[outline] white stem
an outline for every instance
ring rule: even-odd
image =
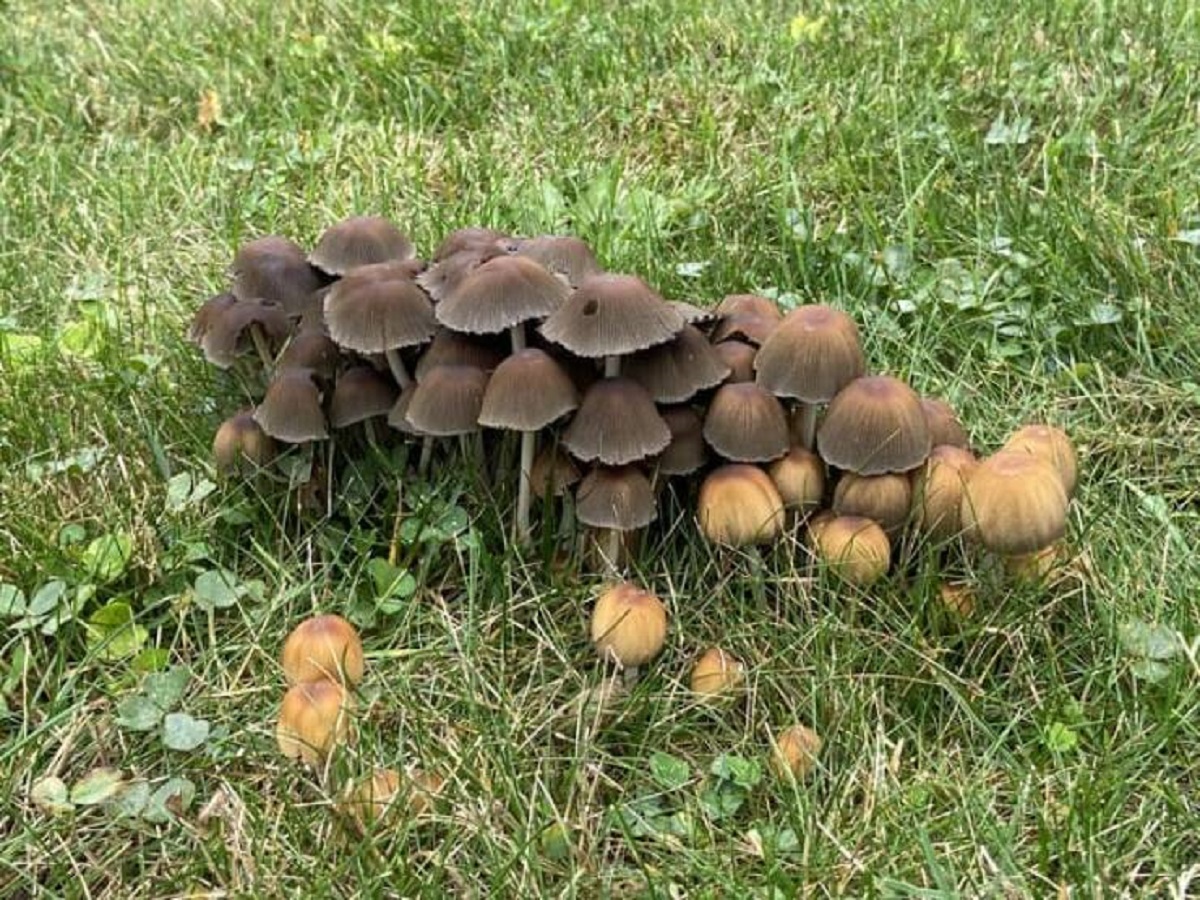
[[[412,380],[403,362],[397,349],[390,349],[386,351],[386,356],[389,367],[397,383],[402,390],[411,384]]]
[[[519,474],[517,514],[517,539],[521,544],[528,545],[531,541],[530,509],[531,501],[531,474],[536,445],[536,432],[522,432]]]

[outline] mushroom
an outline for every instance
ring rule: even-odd
[[[432,304],[413,280],[398,274],[394,266],[383,263],[356,268],[333,286],[324,299],[324,313],[330,336],[339,346],[364,354],[384,354],[397,383],[403,390],[412,380],[399,354],[400,349],[425,343],[435,335],[436,325]]]
[[[321,393],[312,371],[308,369],[294,368],[278,371],[268,387],[263,400],[254,411],[254,419],[269,436],[286,443],[303,443],[329,438],[325,415],[321,405]]]
[[[240,301],[258,300],[278,304],[289,318],[298,319],[313,306],[314,294],[327,282],[321,273],[310,265],[302,249],[290,239],[278,236],[267,236],[249,242],[241,247],[235,255],[232,266],[233,283],[232,292]]]
[[[725,365],[730,369],[730,374],[727,379],[727,383],[755,382],[754,362],[758,351],[753,345],[737,340],[727,340],[714,344],[714,351]]]
[[[653,659],[663,649],[667,631],[667,613],[663,604],[655,595],[632,583],[622,582],[607,588],[597,600],[591,617],[591,636],[597,652],[602,659],[613,662],[620,668],[633,671],[630,677],[636,677],[636,670]]]
[[[532,260],[516,256],[499,256],[481,264],[443,296],[436,309],[437,322],[453,330],[474,335],[509,333],[513,352],[518,352],[526,347],[525,322],[551,315],[562,306],[568,295],[566,285]]]
[[[562,443],[575,457],[584,461],[597,461],[606,465],[622,465],[643,460],[664,450],[670,442],[670,431],[644,388],[628,378],[612,377],[597,382],[588,390],[565,432]]]
[[[358,633],[348,621],[336,614],[324,614],[308,618],[295,627],[286,638],[281,655],[282,667],[290,685],[327,680],[355,686],[362,680],[364,669],[363,647]]]
[[[351,726],[351,713],[355,705],[353,698],[340,683],[327,680],[296,683],[286,692],[281,705],[276,728],[276,740],[281,753],[287,758],[296,759],[313,766],[320,764],[338,745],[353,742],[353,730]]]
[[[818,757],[823,747],[823,741],[815,731],[802,724],[797,724],[779,733],[772,739],[771,766],[779,778],[786,780],[802,781],[808,776],[816,765]]]
[[[912,485],[907,475],[893,474],[862,476],[849,471],[842,475],[835,489],[832,504],[833,513],[839,516],[861,516],[879,523],[888,534],[893,536],[901,530],[908,519],[912,502]]]
[[[1043,424],[1032,424],[1021,427],[1009,438],[1001,449],[1005,451],[1020,451],[1032,454],[1051,464],[1059,474],[1068,498],[1074,495],[1078,469],[1076,453],[1070,440],[1066,433],[1057,427]]]
[[[758,384],[777,396],[794,398],[799,401],[799,440],[806,449],[814,449],[818,405],[830,402],[845,387],[864,373],[865,363],[857,327],[853,319],[844,312],[823,305],[810,305],[797,308],[787,315],[758,351],[754,361]]]
[[[742,688],[745,680],[745,672],[742,663],[735,657],[718,647],[710,647],[698,659],[692,669],[689,682],[691,691],[702,698],[712,699],[736,693]]]
[[[921,403],[933,446],[946,445],[965,449],[970,445],[966,433],[953,408],[945,401],[937,398],[923,397]]]
[[[786,455],[770,464],[768,474],[775,485],[787,509],[795,511],[801,517],[818,508],[824,498],[826,483],[825,466],[819,456],[799,445],[793,445]]]
[[[723,385],[712,398],[705,418],[703,434],[706,441],[721,457],[736,462],[764,462],[779,458],[787,452],[789,443],[788,426],[785,412],[778,399],[754,382]]]
[[[575,387],[568,375],[549,355],[538,349],[530,348],[517,351],[498,366],[487,383],[478,419],[481,426],[521,432],[521,447],[516,528],[518,540],[527,544],[531,537],[530,516],[531,479],[534,459],[537,431],[577,408],[579,400]]]
[[[653,490],[646,476],[637,467],[629,466],[614,468],[598,466],[586,475],[576,490],[576,517],[582,524],[607,532],[607,541],[600,551],[610,572],[616,572],[620,563],[622,534],[638,530],[649,524],[657,516]]]
[[[361,266],[392,261],[407,261],[415,255],[415,249],[411,240],[386,218],[379,216],[356,216],[344,220],[324,231],[308,258],[310,264],[331,275],[341,276]]]
[[[951,445],[934,446],[927,460],[914,476],[913,497],[913,511],[917,528],[933,540],[943,542],[960,534],[962,530],[961,509],[965,483],[978,463],[970,451]]]
[[[862,475],[874,475],[908,471],[922,464],[929,454],[931,446],[927,422],[917,394],[904,382],[888,376],[865,376],[851,381],[831,402],[817,436],[820,454],[830,465]],[[761,351],[758,358],[760,378],[763,371]]]
[[[785,521],[783,501],[769,476],[759,468],[743,464],[731,464],[714,469],[705,479],[700,488],[697,515],[701,529],[707,539],[714,543],[735,548],[773,542],[782,532]]]
[[[722,361],[700,331],[692,326],[686,324],[679,334],[667,342],[646,350],[633,353],[622,364],[625,375],[642,385],[657,403],[679,403],[688,400],[700,391],[718,385],[729,376],[730,370]]]
[[[212,451],[217,471],[223,475],[238,470],[245,461],[255,467],[264,466],[274,458],[276,451],[275,442],[263,430],[254,419],[252,410],[244,410],[228,418],[219,426],[213,441]]]
[[[1008,556],[1031,553],[1045,548],[1064,536],[1066,522],[1067,498],[1059,472],[1041,458],[1025,452],[1008,450],[1000,452],[980,462],[966,480],[960,513],[965,533],[978,540],[989,550]]]
[[[563,278],[571,287],[577,287],[585,278],[603,272],[590,247],[577,237],[545,235],[517,241],[515,254],[530,259],[552,273]]]
[[[810,536],[815,554],[833,574],[847,583],[861,587],[867,587],[882,578],[889,568],[891,549],[889,539],[880,525],[871,519],[855,516],[819,516],[810,525]]]

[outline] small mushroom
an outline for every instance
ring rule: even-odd
[[[1059,472],[1040,457],[1022,451],[1002,451],[980,462],[967,479],[960,511],[965,534],[978,540],[988,549],[1005,556],[1033,553],[1048,546],[1063,537],[1066,524],[1067,498]]]
[[[802,724],[797,724],[779,733],[772,739],[771,765],[777,776],[785,780],[803,781],[816,766],[824,742],[814,730]]]
[[[728,696],[741,690],[745,680],[744,666],[737,658],[718,647],[710,647],[697,660],[692,669],[689,682],[691,691],[702,698],[709,699]]]
[[[325,230],[309,256],[309,263],[330,275],[341,276],[361,266],[394,261],[407,261],[415,255],[415,249],[411,240],[386,218],[379,216],[356,216],[344,220]]]
[[[353,698],[339,682],[323,681],[295,683],[284,695],[276,727],[276,740],[281,753],[287,758],[298,759],[311,766],[320,765],[338,745],[354,742],[351,715],[355,704]]]
[[[714,469],[705,479],[700,488],[697,515],[701,529],[708,540],[719,545],[739,547],[770,543],[782,533],[785,522],[784,503],[768,474],[756,467],[743,464],[731,464]]]
[[[248,464],[253,467],[261,467],[270,462],[276,454],[276,444],[254,419],[252,410],[244,410],[225,420],[218,429],[214,438],[212,450],[217,471],[225,476]]]
[[[284,643],[281,655],[282,667],[290,685],[326,680],[355,686],[362,680],[364,669],[363,647],[358,633],[348,621],[336,614],[324,614],[307,618],[290,632]]]
[[[667,632],[667,613],[663,604],[655,595],[632,583],[623,582],[605,589],[596,602],[591,619],[591,636],[597,652],[603,659],[613,662],[619,667],[636,669],[652,660],[663,648]]]
[[[810,536],[815,554],[834,575],[847,583],[861,587],[870,586],[886,574],[890,564],[891,545],[887,535],[879,524],[870,519],[854,516],[819,516],[810,525]]]
[[[894,473],[874,476],[862,476],[848,471],[842,475],[834,491],[832,507],[835,514],[841,516],[861,516],[879,523],[888,534],[893,536],[900,531],[907,522],[912,504],[912,486],[908,476]]]
[[[724,384],[712,398],[705,419],[703,432],[705,439],[718,455],[735,462],[766,462],[785,455],[789,446],[788,424],[784,409],[777,398],[754,382]]]
[[[831,465],[861,475],[875,475],[913,470],[924,462],[931,448],[929,431],[918,395],[904,382],[888,376],[865,376],[851,381],[831,402],[817,435],[820,455]],[[760,374],[763,370],[761,352],[758,361]]]

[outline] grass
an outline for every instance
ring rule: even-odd
[[[278,3],[15,3],[5,4],[0,58],[0,579],[29,595],[56,578],[65,586],[50,618],[80,608],[52,634],[7,621],[0,646],[0,896],[336,895],[797,896],[1194,896],[1200,881],[1200,718],[1198,514],[1200,371],[1200,21],[1191,3],[858,1],[797,6],[738,2]],[[325,224],[361,210],[391,215],[428,251],[451,227],[486,223],[516,232],[569,231],[588,239],[611,270],[639,272],[668,296],[710,303],[728,292],[765,291],[838,303],[860,320],[871,362],[957,404],[977,446],[992,449],[1021,421],[1042,417],[1066,426],[1080,449],[1083,475],[1069,530],[1082,562],[1055,591],[993,588],[966,626],[937,627],[928,577],[858,596],[800,579],[794,553],[779,549],[756,585],[748,560],[714,558],[682,517],[640,556],[640,576],[668,602],[673,620],[667,651],[604,723],[577,699],[603,675],[585,639],[590,581],[568,579],[508,553],[495,509],[451,472],[436,494],[469,514],[470,528],[411,555],[418,590],[386,616],[370,609],[368,559],[386,554],[395,496],[366,469],[331,522],[297,514],[277,492],[224,484],[208,497],[167,495],[209,477],[208,445],[217,422],[247,398],[181,340],[190,310],[219,287],[234,247],[253,235],[280,231],[310,245]],[[275,659],[285,631],[314,608],[370,615],[359,749],[339,766],[422,764],[450,778],[439,814],[364,841],[348,836],[329,814],[330,788],[276,758],[271,727],[282,684]],[[150,649],[193,674],[178,705],[212,729],[199,748],[182,752],[115,720],[145,675],[130,659],[106,659],[104,626],[82,622],[113,601],[128,603]],[[761,761],[770,732],[803,719],[826,738],[818,773],[796,790],[766,777],[732,815],[705,814],[702,778],[722,752]],[[50,775],[70,786],[102,766],[155,790],[174,777],[195,791],[159,822],[88,804],[54,817],[34,791]],[[690,659],[717,641],[750,665],[750,700],[717,713],[691,702],[684,687]],[[1156,670],[1137,657],[1130,624],[1158,623],[1190,643]],[[216,566],[234,572],[244,595],[233,608],[205,609],[193,579]],[[658,808],[654,835],[640,835],[617,812]],[[217,124],[197,121],[204,91],[221,100]],[[685,765],[682,783],[663,785],[668,758]],[[545,829],[559,822],[570,843],[560,854]]]

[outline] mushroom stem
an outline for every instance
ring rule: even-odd
[[[817,418],[817,405],[801,401],[798,405],[796,412],[796,425],[800,442],[804,448],[810,451],[814,449]]]
[[[509,330],[513,354],[518,353],[526,348],[526,339],[524,322],[513,326]]]
[[[433,435],[424,435],[422,438],[422,444],[421,451],[418,463],[418,475],[424,477],[428,472],[432,458],[434,439]]]
[[[261,325],[257,322],[252,322],[249,328],[252,339],[265,371],[270,372],[274,365],[274,358],[270,350],[266,336]]]
[[[531,497],[531,474],[536,446],[536,432],[527,431],[521,433],[521,447],[519,473],[517,516],[517,540],[524,545],[528,545],[531,541],[530,511]]]
[[[397,383],[402,390],[407,387],[412,383],[412,379],[407,370],[403,362],[397,349],[390,349],[386,351],[386,356],[389,367]]]
[[[620,376],[621,357],[614,355],[605,357],[605,367],[604,374],[605,378],[614,378]]]

